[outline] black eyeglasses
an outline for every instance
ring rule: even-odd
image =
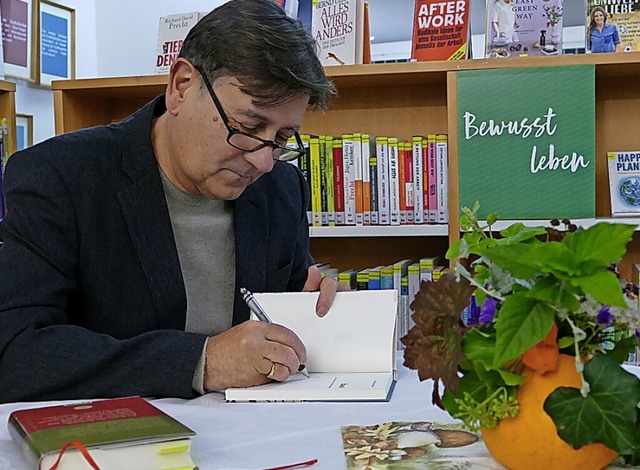
[[[231,126],[228,118],[214,91],[212,86],[203,70],[199,66],[193,65],[201,76],[212,100],[228,132],[227,139],[227,143],[236,149],[247,152],[254,152],[266,147],[272,147],[272,158],[277,161],[291,161],[306,154],[299,132],[295,131],[294,136],[297,148],[290,146],[290,144],[281,145],[275,141],[263,139],[257,136],[239,130]]]

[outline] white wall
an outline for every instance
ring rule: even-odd
[[[92,1],[82,0],[55,0],[58,3],[75,9],[76,27],[76,39],[75,43],[76,57],[76,74],[77,78],[90,77],[95,77],[97,73],[96,44],[96,18],[94,5]],[[17,79],[6,78],[16,82],[16,113],[33,115],[34,129],[34,144],[54,135],[54,125],[53,102],[51,89],[47,87],[40,87],[25,81]]]
[[[224,0],[132,0],[56,0],[56,2],[76,9],[76,78],[85,78],[142,75],[153,74],[159,18],[169,14],[197,11],[208,11],[225,2]],[[34,125],[34,144],[47,139],[55,134],[52,92],[50,88],[37,86],[18,79],[6,78],[16,82],[16,113],[33,115]]]
[[[154,73],[155,67],[155,58],[159,19],[162,16],[196,11],[207,12],[222,4],[225,0],[98,0],[94,0],[97,21],[96,26],[97,45],[95,54],[98,58],[98,65],[97,72],[99,77],[142,75],[149,75]],[[122,34],[114,33],[114,28],[122,32]]]

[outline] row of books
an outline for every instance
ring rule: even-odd
[[[448,222],[448,142],[446,134],[430,134],[426,136],[413,136],[411,143],[395,137],[373,136],[363,133],[353,133],[335,137],[328,135],[313,136],[305,135],[301,136],[307,152],[306,158],[298,158],[297,164],[307,180],[310,190],[310,203],[308,209],[309,225],[315,226],[426,224]]]
[[[409,259],[404,259],[389,265],[356,270],[352,269],[340,270],[326,263],[317,265],[324,276],[330,276],[336,278],[341,283],[349,285],[352,290],[373,290],[396,289],[398,297],[398,308],[396,320],[397,344],[398,351],[404,347],[399,340],[406,335],[414,323],[411,318],[413,311],[411,306],[422,282],[431,281],[437,282],[447,270],[444,266],[438,264],[439,257],[424,257],[416,261]]]

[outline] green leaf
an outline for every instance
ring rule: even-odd
[[[482,402],[488,395],[486,386],[478,377],[474,372],[464,373],[464,376],[460,379],[457,392],[453,394],[450,389],[446,389],[442,401],[445,408],[451,416],[456,416],[459,412],[459,405],[454,401],[456,398],[464,396],[464,393],[468,393],[477,401]]]
[[[521,223],[514,223],[499,233],[503,237],[502,244],[512,244],[521,243],[530,240],[534,240],[538,236],[546,233],[546,229],[543,227],[528,227]]]
[[[601,270],[590,275],[581,277],[577,277],[570,279],[571,285],[580,288],[585,294],[589,294],[601,303],[612,306],[626,307],[627,305],[623,296],[619,280],[613,272],[605,270]]]
[[[578,298],[573,293],[569,292],[565,289],[566,284],[555,277],[550,275],[546,277],[538,279],[535,285],[527,292],[527,297],[563,307],[571,311],[575,311],[579,308],[580,302]]]
[[[483,334],[478,328],[473,328],[468,331],[463,341],[463,350],[468,360],[481,363],[487,369],[491,368],[494,360],[495,336],[490,336]]]
[[[611,264],[620,260],[626,251],[626,246],[631,239],[636,227],[635,225],[603,223],[599,223],[586,230],[580,229],[575,232],[567,234],[564,240],[564,244],[572,250],[575,254],[577,265],[587,267],[591,273],[596,269],[605,268]]]
[[[495,323],[496,333],[496,347],[493,368],[500,368],[509,361],[520,356],[530,348],[545,338],[548,334],[555,318],[555,312],[547,305],[536,300],[527,298],[524,292],[508,296],[500,309]]]
[[[498,372],[506,385],[511,386],[516,386],[522,384],[526,378],[526,376],[506,371],[502,369],[498,369]]]
[[[558,242],[547,242],[549,243],[531,244],[502,245],[483,250],[478,250],[478,254],[498,265],[503,269],[510,272],[514,277],[522,279],[531,279],[541,274],[552,273],[563,273],[570,274],[575,271],[572,251]]]
[[[578,448],[588,444],[598,442],[622,454],[630,454],[637,453],[640,447],[640,423],[638,423],[638,405],[640,401],[640,379],[627,372],[611,358],[605,355],[599,355],[594,357],[585,364],[584,375],[590,386],[590,391],[587,397],[582,397],[579,389],[568,387],[560,387],[552,392],[545,401],[544,408],[556,425],[559,436],[573,447]]]

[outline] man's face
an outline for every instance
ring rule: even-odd
[[[248,185],[254,182],[263,174],[272,170],[274,163],[270,146],[251,152],[236,149],[227,143],[228,130],[206,89],[200,87],[198,79],[185,94],[185,99],[174,115],[167,140],[170,148],[167,154],[170,162],[161,162],[162,168],[175,185],[185,192],[211,199],[232,200],[238,198]],[[283,144],[298,130],[309,100],[308,96],[304,95],[276,107],[261,108],[252,104],[252,98],[239,88],[239,82],[233,78],[220,78],[213,85],[214,92],[227,116],[230,126],[240,131]]]

